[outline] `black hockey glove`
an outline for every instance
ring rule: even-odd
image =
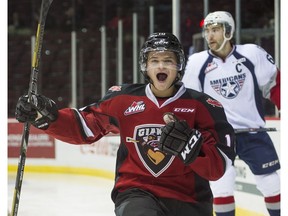
[[[186,121],[174,121],[176,122],[171,122],[167,124],[162,128],[162,132],[159,145],[159,149],[167,154],[171,154],[177,156],[187,165],[193,162],[199,154],[202,145],[203,139],[200,132],[198,130],[190,128]]]
[[[15,116],[18,121],[22,123],[27,122],[34,122],[37,117],[37,110],[33,108],[32,104],[28,102],[28,95],[24,95],[19,98],[17,103],[16,105],[16,109]]]
[[[28,100],[28,95],[21,96],[17,102],[15,116],[18,121],[23,123],[25,122],[29,122],[34,126],[37,128],[46,130],[49,127],[50,123],[56,120],[58,116],[58,110],[57,106],[54,101],[42,95],[34,95],[34,93],[31,97],[31,101],[29,103]],[[38,114],[40,114],[39,118]]]

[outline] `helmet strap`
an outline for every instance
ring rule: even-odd
[[[232,36],[231,32],[229,38],[226,37],[226,29],[225,25],[223,25],[224,31],[223,32],[224,40],[221,45],[215,52],[218,52],[222,50],[227,41],[231,40],[231,39],[233,35]]]
[[[221,45],[215,52],[217,52],[221,51],[228,40],[224,35],[224,40]]]

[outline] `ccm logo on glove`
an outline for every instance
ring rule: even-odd
[[[184,162],[186,159],[188,155],[189,157],[190,152],[192,151],[196,144],[197,146],[199,139],[202,139],[201,134],[198,130],[194,130],[195,132],[190,139],[188,143],[185,147],[183,151],[181,152],[181,156]]]

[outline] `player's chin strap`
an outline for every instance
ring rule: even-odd
[[[227,41],[231,40],[233,36],[234,35],[230,33],[230,35],[228,39],[226,36],[226,29],[224,26],[224,33],[223,31],[224,40],[220,47],[214,52],[218,52],[222,50]]]

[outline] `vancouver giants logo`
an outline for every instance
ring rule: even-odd
[[[145,124],[143,125],[139,125],[135,128],[133,137],[126,137],[126,142],[130,142],[134,143],[136,150],[141,161],[147,170],[155,177],[157,177],[167,169],[172,162],[174,160],[175,156],[165,154],[159,150],[158,145],[160,138],[161,134],[161,130],[162,124]]]
[[[242,88],[246,77],[245,73],[241,74],[240,74],[233,76],[227,77],[220,79],[215,80],[211,80],[210,83],[211,87],[219,94],[223,96],[224,98],[231,99],[235,98],[239,93]]]
[[[145,109],[145,105],[143,101],[135,102],[135,101],[129,106],[131,107],[128,107],[124,113],[125,116],[137,113],[143,112]]]

